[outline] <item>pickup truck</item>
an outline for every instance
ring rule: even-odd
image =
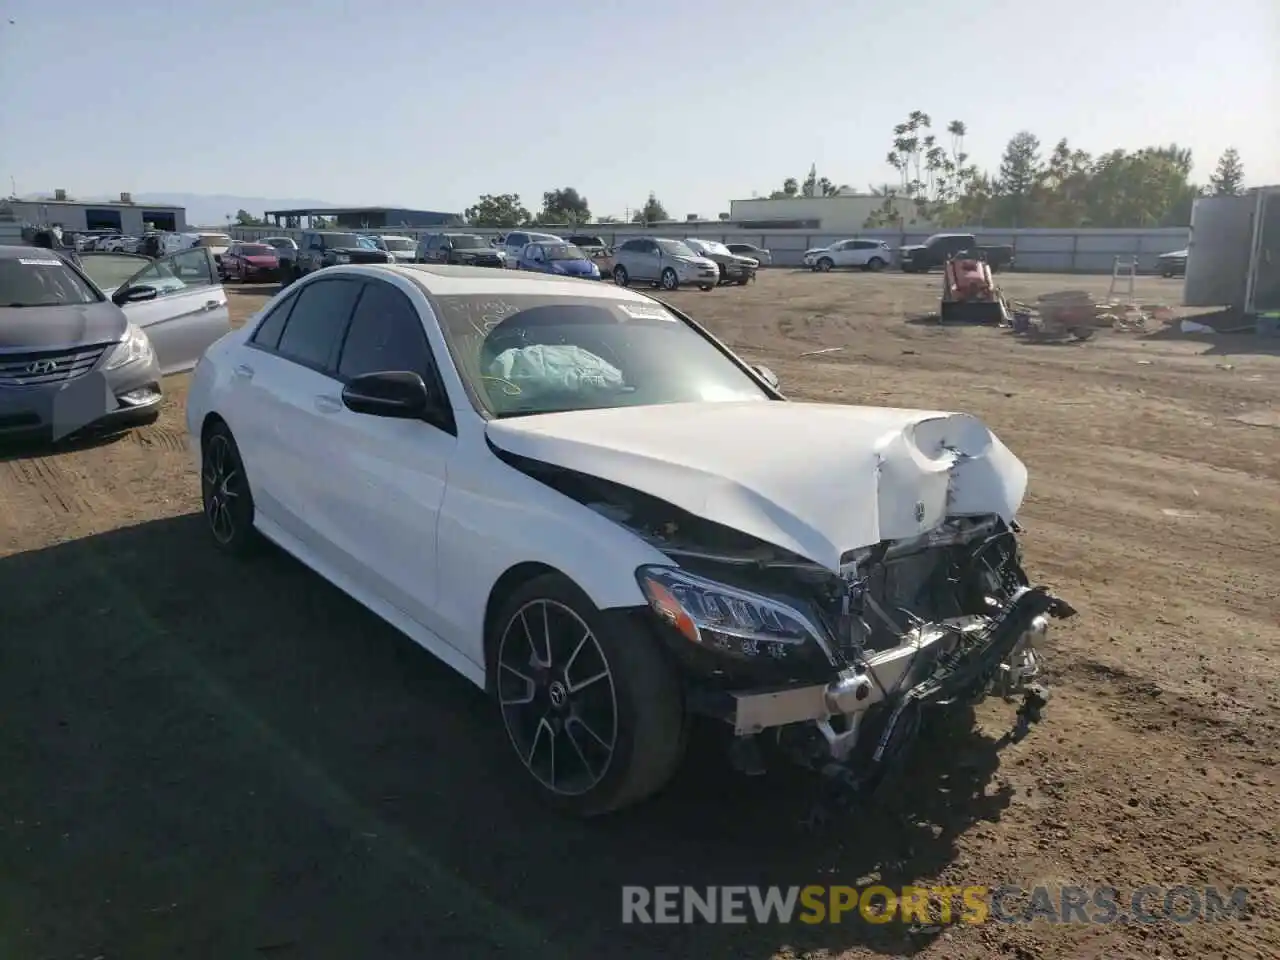
[[[984,254],[992,272],[1011,267],[1014,262],[1014,251],[1011,245],[979,245],[973,234],[934,234],[922,244],[904,246],[899,249],[902,271],[913,273],[927,272],[931,269],[942,266],[953,255],[967,251],[976,251]]]
[[[340,264],[394,263],[391,253],[377,249],[373,244],[362,244],[359,235],[352,232],[319,231],[303,233],[293,265],[293,277],[288,279],[296,280],[324,267]]]

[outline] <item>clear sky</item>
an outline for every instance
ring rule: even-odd
[[[734,198],[766,193],[816,163],[820,175],[862,189],[893,177],[884,162],[893,126],[915,108],[931,114],[938,129],[955,117],[969,125],[969,150],[979,163],[994,166],[1012,133],[1029,128],[1048,146],[1062,136],[1092,152],[1174,141],[1192,148],[1202,181],[1227,145],[1241,150],[1249,184],[1280,182],[1280,0],[911,0],[796,0],[362,0],[0,0],[0,193],[67,189],[74,194],[189,192],[462,210],[481,193],[517,192],[535,209],[544,190],[574,185],[598,214],[622,215],[654,190],[673,216],[718,214]]]

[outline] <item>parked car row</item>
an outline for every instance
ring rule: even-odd
[[[983,258],[994,272],[1011,267],[1015,260],[1012,245],[979,245],[974,234],[957,234],[941,233],[930,236],[923,244],[906,245],[896,248],[902,272],[925,273],[946,263],[948,259],[960,254],[974,254]],[[808,249],[803,256],[803,265],[816,272],[828,272],[837,268],[851,268],[875,272],[885,269],[892,263],[894,251],[886,241],[856,238],[844,240],[822,247]]]

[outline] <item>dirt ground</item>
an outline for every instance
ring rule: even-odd
[[[5,454],[0,480],[0,958],[482,957],[845,957],[914,955],[938,958],[1274,957],[1280,954],[1280,908],[1271,887],[1280,873],[1280,432],[1275,426],[1280,351],[1253,338],[1105,333],[1082,345],[1026,345],[995,329],[943,328],[916,319],[936,306],[937,276],[815,275],[778,269],[752,287],[672,296],[752,360],[772,366],[793,398],[969,411],[984,418],[1030,467],[1025,542],[1029,567],[1081,610],[1051,638],[1054,696],[1043,723],[1020,743],[996,749],[1014,709],[998,701],[979,708],[973,729],[923,743],[895,808],[848,814],[816,832],[800,826],[813,790],[789,771],[749,780],[731,773],[715,736],[697,737],[677,783],[651,803],[613,819],[583,824],[551,817],[523,788],[490,707],[473,688],[294,561],[275,554],[241,567],[214,555],[200,526],[196,477],[184,451],[184,378],[173,378],[161,422],[104,446]],[[1250,887],[1246,922],[958,926],[942,932],[852,921],[836,926],[621,926],[622,884],[867,884],[1077,884]],[[1021,299],[1062,287],[1105,291],[1107,279],[1012,275],[1005,287]],[[1142,280],[1141,297],[1177,304],[1178,281]],[[230,290],[241,321],[271,291]]]

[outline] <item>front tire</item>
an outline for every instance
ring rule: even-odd
[[[492,687],[501,719],[515,754],[546,800],[554,806],[581,817],[595,816],[635,804],[659,790],[671,779],[684,753],[686,718],[679,679],[655,638],[624,616],[605,618],[574,583],[558,573],[543,574],[515,590],[502,604],[490,638]]]
[[[834,268],[834,263],[830,258],[824,257],[817,261],[816,268],[819,272],[829,272]]]
[[[208,430],[202,441],[201,486],[205,520],[216,546],[221,550],[234,556],[243,557],[252,555],[260,544],[254,525],[254,503],[238,448],[229,428],[223,423],[217,423]]]
[[[668,267],[663,270],[660,276],[660,284],[663,290],[674,291],[678,289],[679,285],[679,279],[676,271],[672,268]]]

